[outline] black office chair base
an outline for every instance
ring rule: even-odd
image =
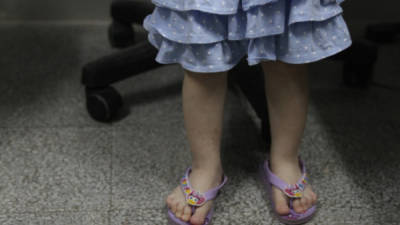
[[[382,43],[390,43],[395,41],[398,39],[400,32],[400,23],[398,22],[391,22],[387,23],[381,23],[368,25],[366,29],[365,35],[367,39],[375,42]]]
[[[138,75],[143,72],[152,69],[162,66],[162,64],[157,63],[154,59],[158,51],[148,42],[141,42],[127,48],[100,58],[84,65],[82,72],[82,83],[85,87],[86,93],[87,109],[91,117],[97,121],[106,122],[111,122],[118,113],[122,106],[122,99],[119,93],[111,85],[111,84],[132,76]]]
[[[109,27],[108,31],[108,35],[109,41],[112,47],[117,48],[124,48],[133,45],[135,42],[135,33],[133,28],[131,24],[127,24],[117,21],[113,20],[113,21]]]
[[[378,53],[378,47],[373,43],[367,40],[363,39],[357,39],[359,40],[354,40],[352,44],[348,49],[330,57],[330,59],[343,61],[343,74],[342,72],[343,84],[346,86],[354,88],[367,88],[371,82],[373,74],[375,62],[376,62]]]

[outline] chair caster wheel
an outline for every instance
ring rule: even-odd
[[[98,121],[103,122],[110,122],[121,108],[123,103],[121,95],[111,86],[100,88],[86,88],[86,105],[88,112],[92,118]]]

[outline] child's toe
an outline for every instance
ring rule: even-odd
[[[310,204],[311,202],[309,198],[308,199],[308,195],[307,197],[306,195],[302,197],[300,201],[303,209],[302,213],[304,213],[309,207],[310,209]]]
[[[302,213],[303,211],[303,207],[301,203],[301,200],[300,199],[297,199],[293,200],[293,210],[297,213]]]
[[[176,213],[175,214],[177,218],[180,218],[182,216],[185,204],[181,202],[178,202],[177,205],[176,209]]]
[[[317,196],[313,191],[312,193],[312,204],[315,205],[317,201]]]
[[[165,201],[167,205],[168,208],[172,210],[172,207],[175,201],[173,197],[172,196],[168,196]]]
[[[212,201],[208,201],[210,202],[207,202],[202,206],[196,209],[194,214],[191,217],[190,222],[194,225],[200,225],[204,224],[205,220],[206,217],[211,207],[211,205]]]
[[[188,221],[190,219],[191,213],[191,209],[187,204],[184,208],[182,218],[180,218],[184,221]]]
[[[288,202],[286,198],[279,190],[275,188],[274,192],[274,196],[275,208],[276,212],[280,215],[288,215],[290,211],[288,206]]]
[[[277,204],[275,208],[276,212],[280,215],[288,215],[289,213],[289,209],[286,204]]]
[[[317,202],[317,194],[316,194],[313,192],[311,192],[311,201],[312,205],[315,205]]]
[[[176,214],[177,210],[177,205],[178,203],[179,202],[175,201],[171,203],[170,208],[173,213]]]

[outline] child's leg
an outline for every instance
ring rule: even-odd
[[[286,182],[292,184],[296,183],[300,177],[301,173],[298,162],[298,152],[306,122],[309,91],[307,65],[303,64],[300,65],[288,64],[281,62],[263,61],[262,66],[265,77],[265,85],[271,131],[271,144],[270,161],[271,171]],[[293,202],[294,210],[299,213],[303,212],[314,204],[316,200],[316,195],[312,190],[311,186],[307,185],[302,198]],[[276,210],[282,215],[286,215],[289,213],[288,202],[284,194],[278,189],[273,186],[274,198],[276,205]]]
[[[223,171],[220,158],[220,142],[222,130],[223,113],[227,84],[227,72],[213,73],[196,73],[184,69],[184,77],[182,93],[184,121],[185,128],[192,156],[192,171],[189,177],[190,182],[193,188],[201,192],[205,192],[209,189],[217,186],[221,183]],[[203,224],[206,216],[211,206],[213,200],[207,202],[202,206],[197,208],[195,214],[191,217],[191,209],[185,201],[184,196],[179,185],[173,191],[167,198],[166,202],[168,206],[175,214],[179,218],[185,221],[189,221],[193,224]]]

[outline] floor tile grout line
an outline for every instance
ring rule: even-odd
[[[102,209],[96,209],[90,210],[92,209],[84,210],[52,210],[34,211],[10,212],[0,213],[0,216],[6,215],[19,214],[38,214],[57,213],[82,213],[101,212],[109,212],[125,210],[139,210],[137,209],[146,210],[162,210],[166,209],[166,205],[162,205],[164,206],[152,207],[128,207],[130,208],[124,207],[109,209],[106,208]],[[258,184],[261,185],[263,184]]]
[[[124,210],[136,210],[140,209],[145,210],[162,210],[166,208],[160,207],[131,207],[127,208],[121,207],[122,208],[106,209],[108,208],[101,209],[95,210],[97,209],[91,210],[50,210],[36,211],[32,211],[6,212],[0,213],[0,216],[9,215],[13,215],[13,214],[17,215],[24,214],[39,214],[58,213],[86,213],[99,212],[97,213],[106,212],[110,212]]]
[[[86,213],[99,212],[97,213],[105,212],[109,212],[110,210],[106,209],[92,210],[56,210],[52,210],[34,211],[28,211],[16,212],[0,213],[0,217],[5,215],[6,216],[13,215],[32,214],[39,214],[64,213]]]
[[[124,128],[133,126],[138,124],[143,125],[148,125],[152,123],[140,121],[133,121],[135,122],[125,123],[124,124],[118,123],[114,123],[100,125],[96,126],[86,125],[59,125],[39,126],[0,126],[0,129],[46,129],[57,128],[91,128],[95,129],[96,128],[103,129],[108,128],[106,129],[115,128]]]
[[[76,126],[70,125],[72,126],[67,125],[67,126],[62,125],[58,126],[0,126],[0,129],[8,129],[12,130],[23,129],[57,129],[55,128],[64,129],[62,128],[69,129],[75,129],[73,128],[80,129],[108,129],[113,128],[122,129],[127,127],[131,127],[132,125],[136,125],[139,123],[143,124],[141,125],[145,125],[148,123],[134,122],[136,123],[120,125],[120,124],[109,125],[99,126]],[[398,121],[393,119],[383,119],[380,121],[387,123],[398,123]],[[335,123],[342,124],[348,124],[348,121],[342,123],[335,121]]]
[[[92,126],[88,126],[84,125],[80,126],[70,125],[55,125],[51,126],[53,125],[49,126],[0,126],[0,129],[41,129],[39,128],[43,129],[48,128],[48,129],[55,128],[99,128],[101,129],[108,128],[112,127],[110,125]]]
[[[113,207],[113,201],[112,203],[113,197],[113,156],[115,144],[115,136],[116,138],[115,132],[115,128],[114,124],[111,124],[111,140],[110,159],[110,180],[109,185],[110,183],[109,201],[109,209],[107,213],[108,219],[107,217],[108,223],[108,225],[111,225],[112,223],[111,218],[111,214]]]

